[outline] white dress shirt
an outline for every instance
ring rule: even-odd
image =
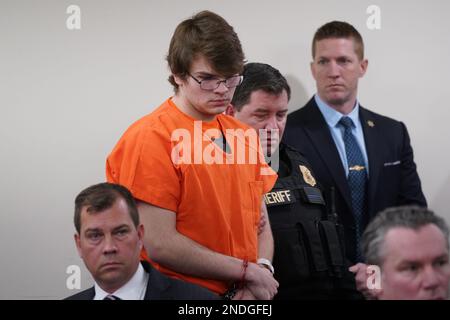
[[[149,274],[144,270],[143,266],[139,263],[138,269],[130,280],[123,286],[111,294],[123,300],[143,300],[145,296],[147,285],[149,278]],[[105,292],[96,282],[94,286],[95,290],[95,295],[94,300],[102,300],[111,293]]]
[[[343,134],[344,128],[339,125],[339,121],[344,115],[329,106],[316,94],[314,98],[317,105],[323,116],[324,117],[336,146],[344,168],[347,178],[349,172],[344,140],[343,139]],[[369,177],[369,166],[363,131],[359,116],[359,104],[357,100],[354,109],[347,116],[352,119],[355,126],[352,129],[352,134],[354,135],[365,160],[366,172]]]

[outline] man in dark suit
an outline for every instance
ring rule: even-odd
[[[350,262],[355,263],[363,261],[359,246],[360,238],[366,225],[376,213],[387,207],[405,204],[427,205],[413,158],[413,152],[406,127],[403,123],[372,112],[362,107],[357,100],[357,88],[359,78],[364,77],[369,62],[364,58],[364,47],[362,37],[354,27],[344,22],[333,21],[324,25],[317,30],[313,40],[311,70],[317,86],[317,94],[303,107],[288,116],[285,141],[300,151],[309,161],[318,179],[326,189],[328,202],[336,211],[345,227],[346,247],[346,255]],[[360,264],[350,269],[358,274]]]
[[[124,187],[116,184],[106,183],[100,183],[84,190],[76,197],[75,206],[74,222],[77,232],[74,237],[79,254],[96,282],[94,286],[68,298],[72,300],[126,300],[189,299],[219,299],[217,295],[199,286],[165,276],[145,262],[140,263],[140,254],[143,244],[144,227],[139,221],[139,217],[135,202],[130,192]]]

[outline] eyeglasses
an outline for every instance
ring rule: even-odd
[[[221,85],[219,84],[224,83],[227,88],[232,88],[236,87],[241,84],[243,80],[243,76],[241,75],[233,76],[223,80],[219,80],[215,78],[213,78],[201,80],[196,79],[195,77],[190,74],[188,75],[197,82],[203,90],[207,90],[211,91],[216,89]]]

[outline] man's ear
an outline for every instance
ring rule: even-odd
[[[175,82],[178,86],[182,86],[185,80],[185,79],[181,77],[178,75],[172,74],[173,76],[173,78]]]
[[[141,223],[142,224],[138,225],[137,230],[139,241],[141,249],[143,248],[144,238],[145,232],[144,225]]]
[[[229,104],[226,109],[225,112],[225,114],[230,116],[234,117],[235,113],[235,109],[233,105],[231,104]]]
[[[78,233],[75,233],[74,236],[74,238],[77,250],[80,257],[81,258],[83,258],[81,247],[80,236]]]
[[[316,80],[316,72],[314,62],[313,60],[310,64],[310,67],[311,73],[314,79]]]
[[[360,61],[360,78],[364,76],[366,72],[368,67],[368,63],[369,63],[367,59],[363,59],[365,60]]]

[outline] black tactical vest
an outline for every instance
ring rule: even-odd
[[[274,260],[275,276],[280,285],[276,298],[288,299],[305,298],[326,298],[333,289],[334,280],[343,276],[345,265],[342,227],[337,223],[337,218],[327,213],[324,197],[306,160],[294,149],[282,144],[280,148],[280,159],[289,169],[291,175],[284,177],[279,177],[273,189],[264,196],[267,207],[275,244]]]

